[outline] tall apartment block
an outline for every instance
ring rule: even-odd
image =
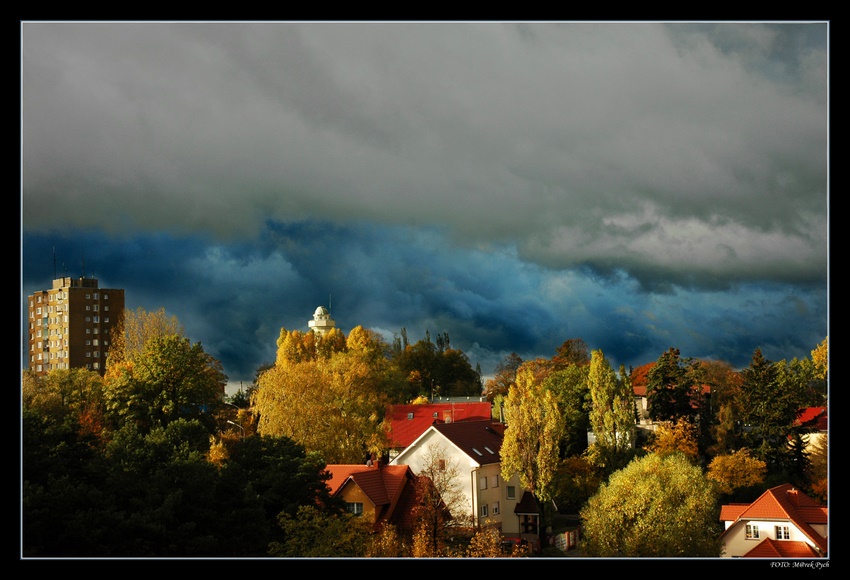
[[[100,289],[96,278],[61,277],[53,280],[53,289],[35,292],[28,297],[29,348],[29,369],[41,376],[55,369],[85,368],[104,374],[110,342],[110,334],[124,315],[124,289]]]

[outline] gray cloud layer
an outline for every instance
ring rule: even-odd
[[[70,23],[26,22],[22,24],[23,226],[30,233],[76,228],[130,237],[152,231],[177,236],[211,236],[217,244],[243,243],[266,234],[269,223],[320,222],[394,228],[434,227],[455,247],[488,255],[510,252],[518,262],[553,273],[550,282],[577,272],[590,273],[596,281],[635,280],[634,290],[661,296],[685,287],[709,292],[765,283],[827,288],[828,27],[826,23]],[[483,304],[458,300],[454,316],[475,318]]]

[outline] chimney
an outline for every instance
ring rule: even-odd
[[[798,502],[799,498],[798,495],[798,491],[796,488],[792,488],[787,491],[788,497],[788,498],[792,504],[796,507],[798,507]]]

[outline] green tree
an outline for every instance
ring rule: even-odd
[[[25,370],[22,374],[22,407],[30,409],[42,416],[49,416],[59,422],[68,421],[78,430],[100,437],[103,431],[104,400],[103,380],[98,372],[80,368],[73,369],[56,369],[42,376],[36,375],[33,371]]]
[[[710,418],[708,429],[710,436],[710,442],[705,447],[707,455],[714,456],[726,454],[742,445],[740,438],[740,392],[742,381],[741,373],[733,369],[729,363],[723,361],[709,360],[702,360],[700,364],[704,373],[705,383],[710,386],[710,401],[713,414]]]
[[[648,410],[651,418],[660,421],[675,421],[681,417],[695,422],[699,412],[702,378],[698,363],[692,359],[680,359],[680,350],[672,347],[658,358],[656,364],[648,371],[647,394]]]
[[[521,486],[531,492],[537,501],[542,521],[546,522],[546,504],[552,500],[554,490],[553,481],[559,462],[559,445],[563,436],[564,424],[561,412],[554,394],[535,378],[535,365],[524,364],[517,372],[516,384],[511,387],[505,405],[506,428],[501,450],[501,478],[506,481],[518,473]],[[545,526],[540,526],[541,545],[545,545]]]
[[[221,363],[206,353],[200,343],[191,343],[189,339],[176,335],[154,336],[147,341],[141,351],[133,359],[112,367],[106,377],[104,387],[107,410],[116,428],[126,421],[132,421],[147,429],[183,418],[193,418],[203,422],[213,432],[214,424],[210,412],[224,395],[227,377],[222,370]]]
[[[805,482],[800,480],[807,466],[799,441],[797,455],[793,446],[789,446],[789,438],[798,439],[812,427],[799,425],[797,419],[799,410],[805,406],[809,374],[799,361],[773,363],[764,357],[760,349],[755,349],[750,366],[742,371],[743,380],[740,401],[744,444],[750,448],[756,457],[767,462],[768,474],[780,479],[795,478],[792,482],[803,487]]]
[[[555,371],[544,379],[543,386],[555,394],[564,420],[564,434],[560,443],[560,456],[565,457],[582,454],[587,448],[588,444],[587,432],[590,428],[590,394],[588,382],[588,365],[581,366],[572,364]]]
[[[589,419],[595,440],[589,453],[608,474],[625,465],[633,455],[635,424],[633,393],[627,381],[619,380],[601,350],[594,350],[591,355],[591,360],[588,373],[588,384],[591,403]]]
[[[597,491],[603,480],[602,472],[588,458],[581,456],[571,456],[562,460],[555,475],[555,500],[562,512],[577,513],[581,508]]]
[[[278,523],[283,531],[283,539],[270,544],[269,555],[276,557],[340,558],[351,558],[364,556],[369,545],[371,528],[369,522],[363,518],[352,514],[327,512],[316,507],[307,505],[299,507],[295,516],[282,511],[278,518]]]
[[[593,557],[719,557],[721,553],[719,538],[722,531],[717,516],[717,501],[713,485],[706,478],[699,467],[692,465],[681,453],[663,457],[650,454],[633,461],[625,468],[612,474],[607,484],[603,484],[580,512],[582,519],[582,546],[586,555]]]

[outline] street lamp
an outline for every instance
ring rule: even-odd
[[[226,422],[237,427],[241,430],[241,437],[243,441],[245,436],[245,431],[243,427],[237,423],[233,421],[229,420]]]

